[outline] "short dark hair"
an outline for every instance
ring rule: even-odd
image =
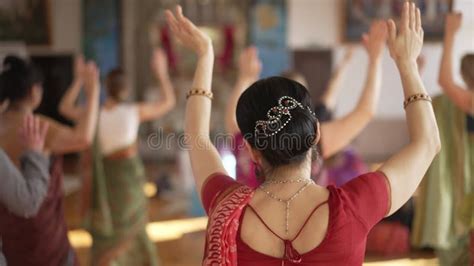
[[[105,83],[107,91],[108,96],[114,99],[114,100],[121,101],[125,99],[121,99],[121,93],[127,88],[127,84],[126,77],[124,71],[120,68],[116,68],[112,70],[107,74]]]
[[[19,57],[12,55],[8,55],[3,62],[3,69],[0,75],[0,103],[6,100],[13,102],[25,99],[29,94],[33,86],[43,82],[43,78],[41,73],[34,65]]]

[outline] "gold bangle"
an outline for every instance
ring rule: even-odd
[[[192,96],[204,96],[210,99],[211,100],[213,100],[213,93],[210,91],[205,90],[201,89],[191,89],[186,95],[186,99],[188,99]]]
[[[404,109],[406,109],[408,105],[409,105],[414,102],[423,100],[425,101],[432,102],[432,98],[429,95],[420,93],[421,94],[416,94],[409,97],[405,100],[403,104],[404,104]]]

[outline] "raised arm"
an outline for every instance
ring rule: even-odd
[[[140,121],[143,122],[157,119],[161,117],[173,109],[176,103],[176,99],[173,86],[168,72],[168,65],[166,55],[164,51],[160,48],[156,48],[153,54],[151,65],[153,73],[155,77],[159,82],[160,86],[160,99],[154,102],[147,102],[139,103],[138,105]]]
[[[99,72],[95,63],[89,62],[86,66],[84,84],[84,88],[87,100],[84,108],[84,112],[79,119],[77,119],[74,127],[67,127],[59,124],[51,119],[43,117],[42,120],[47,121],[50,127],[47,137],[46,144],[47,151],[58,154],[81,151],[89,146],[93,139],[97,122],[99,103],[99,92],[100,88],[99,77]]]
[[[379,170],[385,174],[389,182],[391,190],[391,207],[388,215],[393,213],[403,205],[412,195],[421,181],[435,156],[439,151],[441,146],[439,136],[438,128],[432,106],[429,101],[417,101],[410,104],[406,107],[406,116],[410,139],[409,144],[383,164]],[[418,94],[428,95],[418,71],[416,60],[421,51],[423,43],[423,30],[421,24],[421,19],[420,10],[413,4],[407,2],[404,6],[400,28],[398,34],[396,26],[393,20],[389,20],[388,24],[389,30],[389,43],[390,53],[396,64],[400,73],[405,98]]]
[[[350,62],[353,56],[354,51],[354,47],[351,46],[346,48],[346,51],[343,59],[336,68],[333,73],[330,80],[327,88],[324,93],[321,97],[321,101],[328,109],[333,110],[335,106],[338,94],[340,90],[343,80],[348,68]]]
[[[261,71],[262,66],[261,62],[258,57],[258,50],[252,46],[245,49],[241,54],[239,58],[239,72],[237,80],[228,102],[227,101],[225,120],[227,133],[228,133],[233,135],[240,131],[239,130],[236,119],[236,109],[238,100],[243,92],[253,83],[259,78]]]
[[[19,216],[28,218],[36,215],[48,191],[49,177],[49,160],[43,153],[44,141],[48,128],[48,124],[39,122],[39,118],[35,118],[31,115],[27,115],[25,119],[24,123],[20,131],[21,142],[25,147],[25,151],[20,159],[21,163],[21,172],[19,172],[6,154],[0,150],[0,164],[2,185],[0,188],[0,202],[11,212]]]
[[[381,79],[382,75],[381,66],[382,55],[384,50],[387,36],[387,27],[385,22],[381,21],[377,21],[371,24],[370,33],[363,35],[363,43],[367,51],[369,57],[369,61],[366,79],[364,89],[354,110],[343,117],[329,122],[322,123],[321,128],[323,157],[328,158],[347,146],[363,130],[372,119],[375,113],[377,107],[381,84]]]
[[[218,172],[227,174],[215,146],[211,142],[209,134],[210,129],[211,101],[208,97],[198,95],[190,96],[187,102],[185,116],[185,136],[189,151],[193,173],[195,179],[197,190],[201,191],[202,186],[209,175]],[[166,13],[168,22],[173,33],[181,43],[196,53],[198,57],[198,61],[192,86],[192,89],[198,89],[208,93],[211,92],[212,79],[214,59],[214,54],[211,39],[203,32],[198,29],[193,23],[183,16],[181,7],[177,6],[175,16],[169,9]]]
[[[81,89],[84,84],[84,75],[86,66],[84,61],[84,57],[81,55],[75,58],[74,73],[74,79],[71,85],[64,95],[59,105],[59,112],[65,117],[71,120],[76,121],[81,117],[84,112],[84,107],[77,106],[76,103]]]
[[[439,75],[439,83],[446,95],[461,109],[467,113],[471,113],[473,106],[473,92],[465,89],[460,85],[456,84],[453,77],[452,56],[455,36],[461,25],[462,18],[462,14],[458,13],[451,13],[446,16],[445,32],[443,53]]]

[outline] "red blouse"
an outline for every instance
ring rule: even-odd
[[[301,263],[295,264],[285,261],[284,265],[297,265],[301,266],[312,265],[362,265],[364,259],[367,236],[372,227],[377,223],[387,214],[389,206],[389,192],[388,183],[385,176],[379,172],[372,172],[356,178],[339,188],[328,186],[330,193],[328,198],[329,218],[327,232],[325,237],[318,247],[302,255]],[[282,259],[273,257],[257,252],[243,242],[238,232],[237,240],[237,249],[238,265],[251,266],[282,266]],[[202,196],[204,208],[208,213],[212,202],[219,194],[232,186],[239,184],[228,176],[216,174],[211,176],[203,187]]]

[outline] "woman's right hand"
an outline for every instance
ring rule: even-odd
[[[75,57],[74,66],[74,79],[77,81],[83,81],[84,79],[85,72],[86,68],[85,60],[83,55],[78,55]]]
[[[369,32],[362,36],[362,42],[368,54],[370,59],[373,60],[380,59],[384,50],[386,44],[387,38],[387,26],[385,22],[380,20],[372,22]]]
[[[251,83],[259,79],[262,68],[262,64],[258,56],[258,51],[256,47],[250,46],[244,50],[241,54],[239,58],[239,79],[249,80]]]
[[[447,14],[446,18],[445,27],[445,34],[454,34],[460,29],[462,22],[462,13],[457,12],[454,12]]]
[[[169,10],[166,11],[166,15],[168,23],[173,33],[180,42],[185,46],[196,53],[198,56],[202,56],[212,51],[212,42],[209,36],[205,33],[199,29],[187,18],[183,15],[181,6],[177,5],[175,14]]]
[[[47,133],[49,124],[45,122],[41,122],[39,118],[35,117],[31,114],[24,116],[23,123],[19,131],[20,139],[21,137],[21,142],[26,150],[30,150],[35,151],[39,153],[42,153],[44,149],[45,140]]]
[[[84,72],[84,90],[87,95],[87,96],[91,97],[94,93],[99,91],[100,87],[100,83],[99,70],[97,66],[94,61],[90,61],[86,64]]]
[[[388,44],[391,56],[395,61],[398,64],[407,62],[416,64],[416,61],[421,52],[423,44],[424,32],[422,28],[420,10],[412,3],[406,2],[403,8],[399,31],[397,32],[397,28],[394,21],[391,18],[388,22],[388,29],[389,33]]]

